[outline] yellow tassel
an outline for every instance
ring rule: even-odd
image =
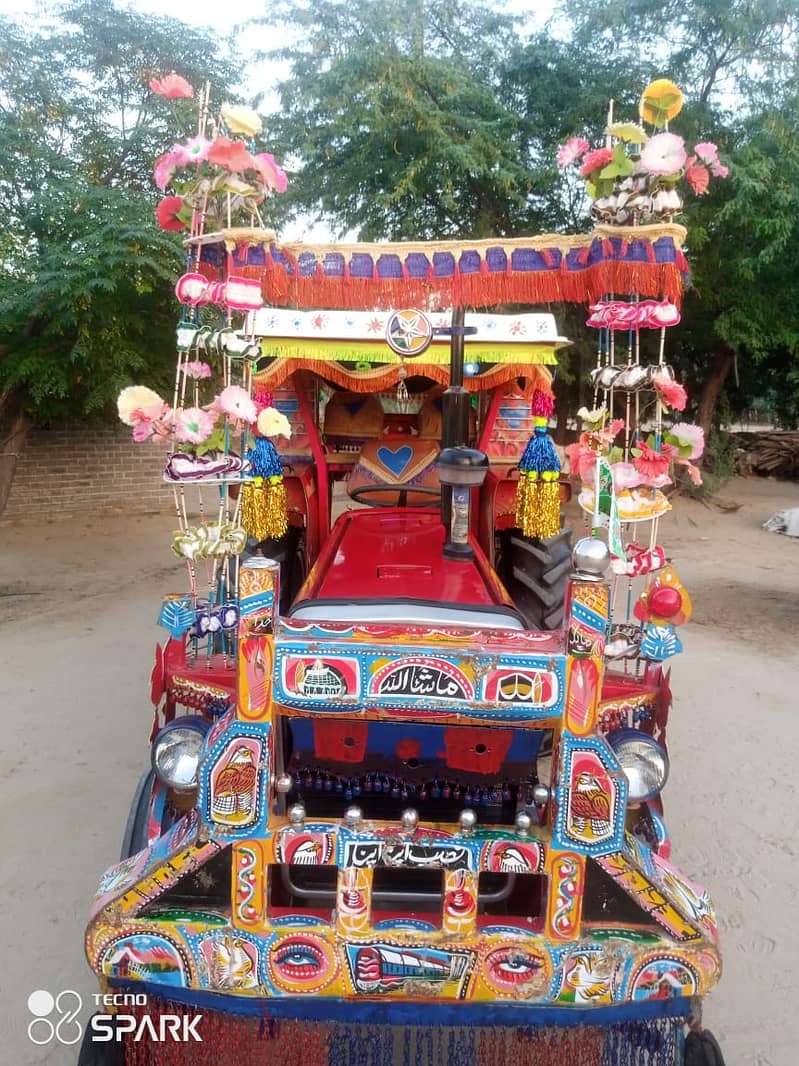
[[[536,471],[526,472],[521,471],[517,486],[516,513],[516,524],[525,536],[534,536],[534,498],[537,491],[537,475]]]
[[[282,477],[273,477],[268,479],[255,478],[245,483],[242,488],[241,519],[243,526],[250,535],[259,541],[267,539],[278,539],[284,535],[288,528],[287,503],[286,489]]]
[[[537,531],[534,535],[544,539],[557,535],[560,530],[560,494],[559,477],[556,472],[544,472],[539,483],[535,507]]]
[[[557,472],[545,472],[540,475],[533,471],[520,473],[517,489],[516,524],[524,536],[543,538],[554,536],[560,531],[560,499],[559,476]]]

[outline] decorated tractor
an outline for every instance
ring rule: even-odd
[[[287,245],[259,227],[203,233],[199,216],[188,241],[189,264],[176,289],[182,306],[174,403],[134,386],[120,396],[120,413],[138,439],[163,438],[178,521],[172,549],[187,562],[189,589],[165,596],[158,621],[169,633],[153,668],[151,762],[134,797],[120,861],[104,874],[85,934],[88,963],[142,1024],[103,1044],[88,1029],[80,1064],[126,1063],[483,1064],[677,1063],[683,1061],[685,1019],[720,977],[716,922],[707,894],[673,866],[660,795],[667,778],[668,658],[681,648],[678,627],[690,617],[690,599],[656,540],[674,464],[689,466],[697,448],[667,415],[680,402],[661,341],[677,311],[685,273],[682,228],[670,222],[598,229],[589,236],[366,246]],[[585,432],[569,452],[587,528],[572,549],[560,513],[569,493],[549,431],[555,351],[563,342],[549,314],[473,314],[465,309],[562,301],[586,302],[599,337],[594,410],[581,412]],[[187,1041],[169,1039],[172,1025],[198,1018]],[[661,340],[654,362],[645,361],[647,329]]]

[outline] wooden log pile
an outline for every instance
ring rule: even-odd
[[[752,474],[787,479],[799,479],[799,432],[788,432],[768,431],[766,432],[740,432],[733,434],[736,442],[736,472],[744,476]]]

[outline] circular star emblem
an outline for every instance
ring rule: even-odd
[[[386,328],[386,340],[391,349],[399,355],[410,358],[414,358],[422,354],[430,345],[433,335],[432,323],[423,312],[413,309],[395,311],[389,318]]]

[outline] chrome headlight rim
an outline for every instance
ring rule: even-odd
[[[628,802],[635,805],[645,803],[655,799],[659,796],[668,781],[670,766],[668,754],[663,746],[649,734],[634,728],[624,728],[609,734],[606,739],[613,751],[627,780],[628,788]],[[654,777],[654,783],[648,788],[643,787],[642,769]]]
[[[154,773],[159,781],[176,792],[189,793],[197,789],[199,780],[199,765],[205,739],[210,727],[210,721],[199,716],[183,716],[173,720],[160,729],[151,745],[151,765]],[[180,772],[169,773],[168,769],[170,756],[174,765],[180,759]]]

